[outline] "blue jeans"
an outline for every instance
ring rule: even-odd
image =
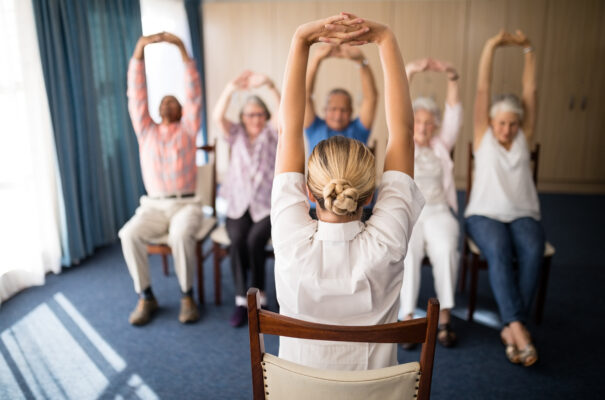
[[[488,264],[488,273],[491,286],[504,324],[516,321],[525,323],[528,319],[532,302],[537,288],[539,275],[543,260],[545,237],[543,228],[540,222],[530,217],[519,218],[509,223],[504,223],[487,217],[474,215],[467,218],[465,224],[467,233],[477,245]],[[519,265],[517,270],[513,270],[513,260]]]

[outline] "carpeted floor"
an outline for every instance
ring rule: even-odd
[[[46,285],[26,290],[4,303],[0,309],[0,399],[38,398],[169,399],[251,399],[251,387],[247,328],[233,329],[228,325],[233,295],[228,260],[223,263],[223,306],[217,307],[210,303],[212,296],[211,258],[205,267],[207,301],[200,323],[185,326],[178,323],[179,295],[175,276],[162,277],[159,258],[151,258],[153,287],[162,308],[155,318],[147,327],[137,328],[128,325],[127,316],[137,302],[118,243],[101,249],[82,265],[64,270],[60,276],[48,276]],[[460,340],[458,346],[452,349],[437,348],[432,389],[433,399],[540,399],[605,398],[605,386],[601,380],[601,365],[605,351],[600,343],[604,312],[605,265],[599,250],[605,238],[601,227],[605,225],[605,196],[541,195],[543,218],[548,238],[558,249],[552,264],[543,325],[529,325],[541,356],[539,363],[528,369],[506,362],[497,329],[476,322],[471,323],[458,319],[453,320]],[[496,310],[485,272],[481,273],[478,306],[488,317]],[[424,267],[420,301],[421,307],[433,293],[430,269]],[[418,359],[419,350],[407,352],[399,350],[400,362]],[[466,296],[458,294],[456,315],[464,315]],[[268,352],[277,353],[277,338],[265,337]],[[269,261],[269,287],[273,286],[272,272],[273,264]],[[276,309],[274,290],[268,291]]]

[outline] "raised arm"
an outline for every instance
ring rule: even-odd
[[[273,113],[271,121],[275,126],[276,130],[278,125],[279,105],[281,100],[281,96],[279,91],[272,80],[266,75],[259,73],[253,73],[248,79],[248,84],[250,88],[256,88],[266,86],[270,92],[274,100],[275,104],[277,104],[277,109]]]
[[[234,123],[227,119],[226,115],[233,93],[239,90],[245,90],[248,86],[248,79],[252,73],[251,71],[243,71],[242,73],[226,85],[215,106],[213,112],[213,121],[221,128],[221,132],[227,140]]]
[[[442,141],[450,150],[454,147],[462,126],[463,117],[459,94],[459,84],[458,86],[459,75],[456,69],[450,63],[434,59],[430,59],[428,63],[428,69],[437,72],[444,73],[447,78],[446,107],[443,113],[443,117],[439,134]]]
[[[371,130],[372,125],[374,120],[377,103],[377,91],[374,76],[367,60],[361,50],[356,47],[348,45],[343,45],[335,48],[335,56],[347,58],[356,63],[357,63],[360,69],[360,77],[362,85],[362,102],[359,114],[359,117],[362,124],[366,129]]]
[[[428,70],[429,62],[429,58],[423,58],[406,63],[406,75],[408,80],[408,84],[411,84],[413,77],[418,73]]]
[[[138,137],[144,135],[148,128],[154,123],[149,114],[148,107],[148,101],[144,59],[144,50],[145,46],[162,41],[161,34],[153,34],[155,35],[144,36],[140,37],[136,45],[128,68],[127,77],[127,92],[129,113],[134,130]]]
[[[393,170],[404,172],[413,178],[414,168],[413,115],[405,67],[396,38],[392,31],[386,26],[370,21],[365,21],[364,24],[370,28],[369,32],[359,37],[359,40],[364,40],[378,44],[384,77],[385,99],[385,109],[388,133],[388,139],[385,160],[384,171]]]
[[[493,65],[493,57],[496,48],[505,42],[510,35],[502,30],[499,34],[487,40],[485,44],[480,58],[477,85],[477,90],[475,98],[474,111],[474,129],[473,146],[475,150],[479,147],[481,141],[485,133],[489,126],[489,112],[490,102],[491,84]]]
[[[306,77],[306,97],[304,123],[304,129],[308,128],[313,122],[316,116],[316,111],[313,99],[313,95],[317,73],[320,65],[322,61],[329,57],[335,46],[325,45],[324,46],[318,47],[311,58]]]
[[[535,131],[535,127],[537,111],[537,93],[536,70],[536,58],[534,50],[528,38],[518,29],[513,37],[516,44],[523,48],[524,58],[524,66],[522,80],[522,101],[525,112],[525,117],[523,121],[523,129],[528,145],[530,145]]]
[[[339,15],[308,23],[298,27],[292,39],[285,70],[279,116],[279,133],[276,163],[276,174],[287,172],[295,172],[304,173],[304,165],[305,159],[303,133],[303,123],[306,119],[305,108],[308,102],[309,93],[305,95],[306,85],[306,72],[310,46],[319,41],[330,41],[334,44],[352,40],[368,30],[358,25],[363,21],[359,19],[348,19],[346,15]]]

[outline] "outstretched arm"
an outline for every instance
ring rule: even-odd
[[[461,128],[463,118],[462,113],[462,108],[460,104],[459,89],[458,81],[459,77],[457,70],[449,63],[434,59],[430,59],[428,65],[428,69],[437,72],[444,73],[448,79],[446,97],[446,106],[443,114],[443,118],[439,135],[441,139],[450,151],[454,146]]]
[[[310,46],[319,41],[328,41],[335,44],[353,40],[369,28],[358,27],[362,19],[350,19],[345,15],[338,15],[324,19],[307,23],[298,27],[292,39],[285,70],[279,116],[279,133],[276,163],[276,174],[287,172],[297,172],[304,173],[305,153],[304,155],[303,124],[305,118],[305,107],[308,102],[305,95],[306,85],[306,72]]]
[[[144,59],[144,50],[145,46],[162,41],[161,34],[153,34],[155,35],[144,36],[140,37],[136,45],[128,68],[127,77],[127,86],[128,108],[133,128],[138,137],[141,138],[153,123],[148,110],[148,101]]]
[[[535,53],[528,38],[518,29],[513,37],[516,44],[523,47],[524,57],[524,67],[522,79],[522,101],[525,112],[525,117],[523,123],[523,129],[528,145],[530,145],[535,131],[535,127],[537,110],[537,92],[536,69],[536,58]]]
[[[357,63],[360,69],[360,75],[362,86],[362,102],[359,115],[361,123],[366,129],[371,130],[372,125],[374,120],[377,103],[377,91],[374,76],[366,58],[360,49],[356,47],[348,45],[343,45],[335,48],[335,56],[347,58]]]
[[[325,45],[318,48],[310,60],[306,78],[306,97],[305,95],[306,102],[305,106],[304,127],[306,129],[312,124],[316,116],[316,111],[313,99],[313,95],[317,73],[320,65],[322,61],[329,57],[335,46]]]
[[[503,44],[509,39],[510,35],[502,30],[499,34],[487,40],[482,52],[479,64],[478,78],[477,83],[477,89],[474,108],[474,131],[473,146],[475,150],[479,148],[480,143],[489,125],[489,113],[491,85],[494,52],[497,47]]]
[[[393,170],[403,172],[413,178],[414,167],[413,114],[405,66],[394,34],[389,27],[375,22],[366,20],[363,25],[369,28],[369,32],[361,36],[357,40],[377,43],[379,50],[384,77],[385,99],[385,109],[388,132],[388,139],[385,160],[384,171]]]
[[[227,119],[226,115],[233,93],[238,90],[245,90],[248,86],[248,77],[252,74],[251,71],[243,71],[240,75],[227,84],[220,96],[213,111],[213,121],[221,128],[221,132],[227,140],[231,130],[234,123]]]

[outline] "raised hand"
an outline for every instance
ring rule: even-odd
[[[162,41],[168,43],[173,44],[178,46],[182,46],[183,44],[180,38],[177,36],[171,33],[167,32],[164,32],[160,33]]]
[[[363,19],[357,18],[351,18],[345,12],[338,15],[310,22],[299,26],[296,32],[296,36],[304,41],[309,45],[314,43],[321,42],[337,45],[344,43],[357,44],[362,44],[366,42],[355,39],[361,35],[369,31],[368,27],[361,26]]]
[[[235,90],[245,90],[249,88],[249,78],[253,75],[252,71],[246,70],[239,75],[234,79],[231,82],[231,84]]]
[[[330,45],[320,45],[322,46],[317,46],[317,47],[313,55],[313,57],[319,60],[322,60],[329,57],[333,55],[337,47],[338,46]]]
[[[409,62],[406,65],[406,71],[408,75],[415,74],[415,73],[427,71],[429,69],[429,65],[430,59],[428,58],[422,58],[424,59],[420,59]]]
[[[251,88],[256,88],[260,87],[264,85],[272,85],[273,82],[271,81],[269,77],[263,74],[257,73],[252,73],[252,74],[248,76],[248,87]]]
[[[516,30],[514,35],[513,33],[511,36],[510,34],[512,43],[517,45],[520,46],[525,47],[530,46],[530,42],[527,36],[520,30]]]

